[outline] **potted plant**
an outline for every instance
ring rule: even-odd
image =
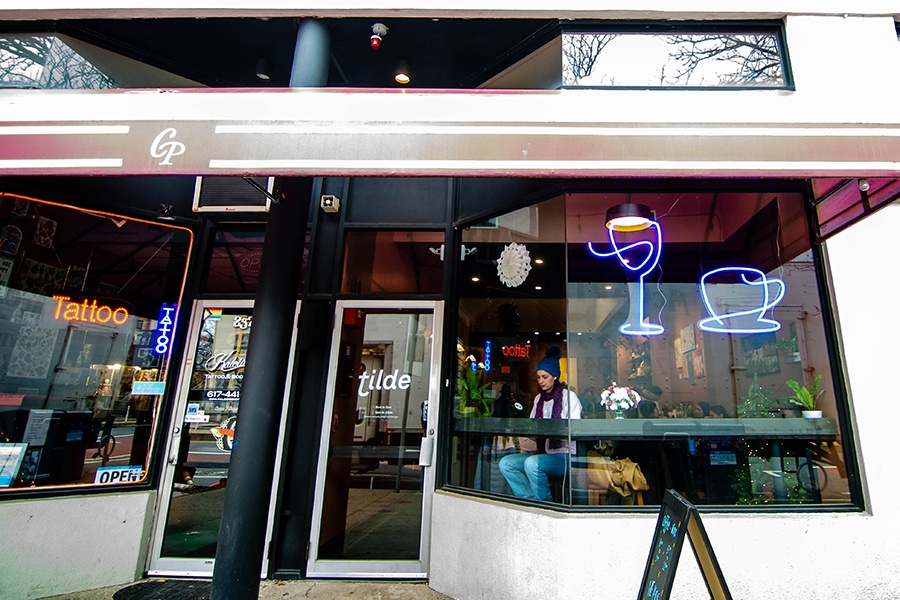
[[[458,388],[462,401],[460,409],[462,416],[470,416],[487,417],[491,416],[494,399],[485,396],[483,391],[490,386],[490,382],[483,383],[484,364],[476,362],[475,357],[471,355],[466,358],[465,365],[461,374]]]
[[[822,417],[822,411],[815,408],[820,397],[824,394],[824,390],[819,390],[819,385],[823,376],[818,373],[810,389],[794,380],[787,380],[786,385],[794,392],[795,396],[787,399],[792,403],[801,407],[803,417],[809,419]]]

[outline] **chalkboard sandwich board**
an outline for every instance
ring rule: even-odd
[[[672,490],[667,490],[663,499],[640,589],[638,600],[669,600],[679,558],[686,534],[690,539],[693,550],[701,569],[710,597],[714,600],[731,600],[731,596],[696,507]]]

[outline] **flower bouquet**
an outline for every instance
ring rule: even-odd
[[[630,387],[622,386],[617,386],[615,382],[600,394],[600,405],[604,408],[614,413],[616,418],[624,418],[624,412],[637,406],[641,399],[640,395]]]

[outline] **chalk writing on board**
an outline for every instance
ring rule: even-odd
[[[692,548],[696,557],[712,600],[732,600],[722,572],[715,557],[711,544],[701,521],[699,512],[693,505],[672,490],[667,490],[660,510],[638,600],[668,600],[670,595],[682,547],[686,536],[690,539]]]
[[[639,600],[663,600],[668,599],[686,531],[686,519],[690,516],[689,506],[681,502],[679,496],[667,493],[661,508],[642,585],[642,589]]]

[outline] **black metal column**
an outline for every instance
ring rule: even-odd
[[[210,600],[254,600],[258,598],[263,561],[268,510],[271,494],[282,401],[287,374],[295,304],[297,299],[312,183],[312,179],[306,179],[290,196],[272,205],[268,218],[241,395],[212,581]],[[320,22],[304,21],[298,31],[291,85],[323,85],[327,76],[328,51],[326,30]]]
[[[241,394],[214,567],[211,598],[215,600],[258,599],[269,503],[271,494],[279,426],[293,327],[293,316],[297,298],[311,186],[310,180],[306,196],[286,198],[272,206],[269,213]]]

